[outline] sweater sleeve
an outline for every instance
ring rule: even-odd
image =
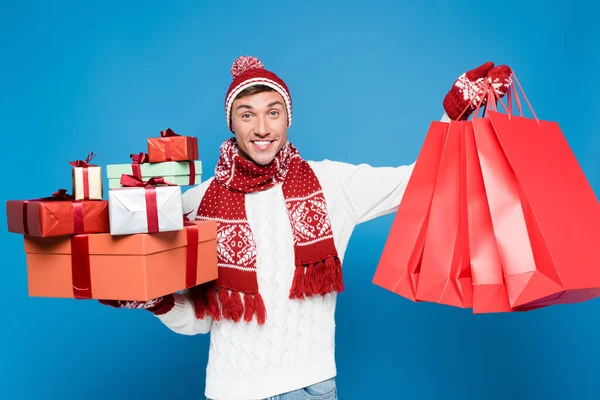
[[[164,325],[174,332],[179,334],[188,335],[205,334],[210,332],[212,325],[212,318],[208,316],[200,320],[196,318],[193,302],[188,298],[185,290],[180,294],[178,293],[174,294],[174,306],[169,312],[156,316]],[[183,210],[186,215],[188,220],[194,220],[201,200],[212,178],[199,185],[189,189],[183,193]]]
[[[393,167],[374,167],[367,164],[354,165],[336,161],[337,178],[343,197],[344,201],[350,212],[354,217],[355,223],[359,224],[396,211],[401,201],[415,164]]]
[[[176,333],[184,335],[189,335],[206,334],[210,332],[212,325],[212,319],[209,315],[200,320],[196,318],[195,313],[194,306],[191,300],[184,294],[178,294],[178,293],[174,295],[174,306],[170,311],[164,314],[156,316],[166,327]]]
[[[394,167],[373,167],[367,164],[354,165],[342,163],[338,163],[339,166],[337,176],[345,202],[351,213],[355,218],[356,224],[368,221],[377,217],[395,212],[400,204],[415,165],[415,161],[411,164]],[[445,112],[440,119],[441,122],[450,122],[451,120]]]

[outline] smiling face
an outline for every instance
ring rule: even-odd
[[[259,89],[240,94],[233,102],[231,110],[231,126],[236,138],[239,150],[241,156],[254,162],[259,165],[267,165],[272,162],[279,151],[285,144],[287,140],[287,115],[283,97],[277,92],[273,90],[263,90]]]

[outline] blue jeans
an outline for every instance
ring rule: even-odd
[[[335,378],[330,378],[330,379],[311,385],[310,386],[272,397],[266,400],[338,400]]]
[[[263,400],[338,400],[335,378],[330,378],[330,379],[311,385],[307,387],[274,396]]]

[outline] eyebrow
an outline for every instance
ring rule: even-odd
[[[268,105],[267,107],[271,108],[272,107],[279,104],[280,105],[283,107],[284,106],[282,102],[278,100],[277,100],[273,102]]]
[[[273,102],[272,102],[267,105],[268,108],[270,108],[276,105],[281,105],[283,108],[284,104],[281,101],[277,100]],[[242,108],[248,109],[250,110],[254,108],[250,105],[245,104],[241,104],[237,106],[237,110],[241,109]]]

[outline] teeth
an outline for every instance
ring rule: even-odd
[[[254,141],[255,144],[259,146],[265,146],[271,143],[271,141]]]

